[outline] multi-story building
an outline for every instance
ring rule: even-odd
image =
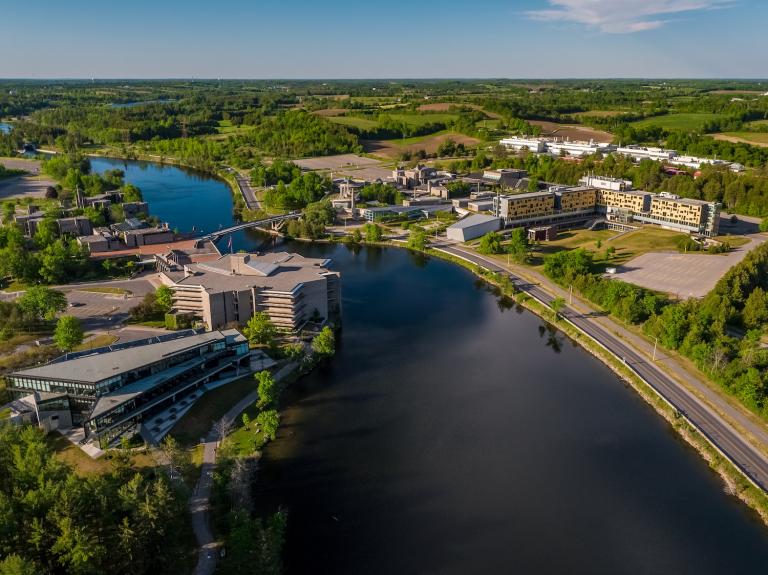
[[[650,209],[651,194],[647,192],[632,190],[607,190],[598,188],[596,194],[596,203],[599,212],[607,211],[612,209],[633,212],[644,212]]]
[[[86,437],[107,446],[122,435],[130,435],[138,431],[141,423],[178,404],[188,404],[206,391],[206,385],[231,380],[250,370],[250,354],[247,340],[236,330],[215,331],[202,333],[189,330],[148,339],[65,355],[45,365],[15,372],[9,376],[9,389],[16,398],[27,397],[34,401],[38,423],[46,429],[84,427]]]
[[[340,309],[340,273],[326,269],[331,260],[307,258],[297,254],[279,252],[263,254],[227,254],[213,261],[183,265],[160,273],[161,280],[174,291],[174,310],[179,313],[190,314],[199,319],[211,330],[233,323],[244,324],[257,312],[266,312],[276,326],[289,330],[299,330],[309,319],[324,320],[334,316]]]
[[[632,190],[632,182],[628,180],[590,175],[588,175],[581,178],[579,182],[580,186],[591,187],[604,190],[614,190],[618,191],[623,190]]]
[[[590,155],[598,153],[607,154],[615,149],[613,145],[609,143],[603,143],[595,142],[591,140],[587,142],[583,141],[557,140],[547,142],[546,148],[549,153],[556,156],[562,155],[566,155],[574,157],[578,157]]]
[[[578,187],[564,187],[561,189],[555,189],[556,200],[556,208],[561,213],[586,213],[594,211],[596,203],[597,190],[595,188],[586,186],[580,186]]]
[[[720,214],[720,205],[716,203],[684,198],[671,194],[662,193],[651,198],[651,206],[648,212],[635,215],[635,219],[675,229],[683,230],[707,236],[714,236],[718,234]]]
[[[521,224],[542,219],[555,214],[555,193],[551,191],[536,192],[498,196],[494,197],[493,204],[494,215],[502,219],[506,225]]]
[[[654,147],[646,147],[636,146],[617,147],[616,153],[630,157],[637,161],[644,159],[650,159],[656,161],[667,161],[671,160],[677,156],[677,152],[674,150],[670,150]]]

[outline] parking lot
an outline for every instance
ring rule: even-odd
[[[740,262],[748,252],[767,239],[761,235],[751,235],[749,243],[735,249],[729,253],[717,255],[713,254],[666,252],[647,253],[631,260],[617,269],[617,273],[613,277],[643,287],[666,293],[681,299],[702,297],[712,290],[719,279],[733,266]]]
[[[379,165],[381,161],[350,154],[342,154],[340,155],[295,160],[294,163],[304,169],[309,170],[335,170],[352,167],[359,168]]]

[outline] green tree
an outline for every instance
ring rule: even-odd
[[[501,235],[493,231],[487,233],[481,237],[478,248],[478,252],[485,254],[499,254],[504,251]]]
[[[22,312],[29,317],[36,320],[53,320],[57,313],[65,309],[67,304],[66,297],[63,293],[44,286],[34,286],[27,289],[23,295],[18,300],[18,305]]]
[[[421,251],[425,250],[427,245],[427,239],[425,230],[417,226],[413,226],[410,231],[408,240],[407,245],[408,248],[416,250]]]
[[[256,373],[254,376],[258,383],[258,399],[256,403],[259,409],[275,406],[279,398],[279,386],[269,371],[264,370]]]
[[[274,440],[279,426],[279,413],[273,409],[262,411],[256,416],[256,422],[261,430],[265,439],[270,440]]]
[[[265,345],[272,346],[277,333],[277,329],[266,312],[256,312],[248,321],[243,331],[244,334],[251,344]]]
[[[58,319],[54,332],[53,339],[59,349],[63,351],[70,351],[83,342],[84,337],[84,333],[79,320],[72,316],[65,315]]]
[[[565,300],[561,297],[556,297],[550,301],[550,308],[553,313],[553,318],[556,323],[565,304]]]
[[[750,329],[760,329],[768,320],[768,293],[758,286],[750,293],[746,300],[742,314],[744,326]]]
[[[173,291],[169,286],[162,285],[157,288],[155,292],[155,302],[160,311],[164,314],[170,312],[173,307]]]
[[[313,338],[311,345],[314,353],[322,358],[333,356],[335,353],[335,335],[333,331],[329,326],[325,326],[320,332],[320,333]]]
[[[529,244],[527,234],[525,229],[521,227],[512,230],[509,241],[507,245],[507,251],[515,262],[523,264],[527,261],[529,254]]]
[[[374,243],[381,242],[383,237],[381,228],[378,224],[374,223],[367,223],[364,227],[365,237],[365,241],[370,243]]]
[[[0,562],[0,575],[36,575],[38,572],[34,564],[23,559],[17,555],[9,555]]]
[[[242,419],[243,426],[247,429],[249,428],[250,422],[250,417],[247,412],[243,412],[241,419]]]

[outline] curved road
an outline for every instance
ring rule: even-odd
[[[689,391],[680,385],[653,363],[648,361],[644,356],[591,318],[565,305],[565,310],[561,315],[620,359],[699,430],[719,451],[735,465],[756,485],[764,491],[768,491],[768,459],[754,447],[728,423]],[[507,274],[518,289],[530,295],[546,306],[555,298],[541,288],[514,275],[494,262],[479,255],[450,244],[433,244],[435,248],[479,265],[491,271]]]

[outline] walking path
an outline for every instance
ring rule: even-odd
[[[194,571],[194,575],[211,575],[215,571],[219,555],[217,543],[210,528],[210,519],[209,515],[211,490],[213,482],[213,475],[216,465],[216,453],[221,439],[216,432],[214,424],[203,443],[203,457],[200,478],[189,504],[194,533],[199,546],[198,562]],[[258,399],[258,391],[253,391],[244,397],[224,414],[223,418],[233,422],[243,411]],[[297,366],[296,362],[289,362],[274,375],[275,381],[280,381],[294,371]]]

